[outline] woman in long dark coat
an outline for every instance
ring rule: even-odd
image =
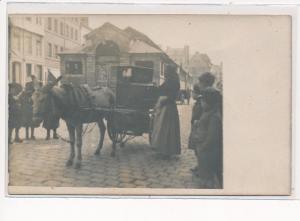
[[[45,139],[48,140],[49,140],[51,136],[50,133],[52,129],[53,131],[53,139],[58,139],[57,130],[57,129],[59,126],[59,117],[49,114],[45,117],[45,118],[43,122],[43,129],[44,127],[47,131],[47,134]]]
[[[21,126],[22,122],[22,116],[20,103],[16,97],[22,90],[22,86],[19,84],[15,83],[11,83],[9,84],[8,103],[9,114],[8,119],[8,141],[10,145],[12,142],[12,133],[15,128],[15,142],[22,142],[22,141],[19,136],[19,130]]]
[[[22,116],[22,127],[25,127],[26,131],[26,139],[29,139],[29,127],[31,131],[31,135],[30,137],[31,139],[35,139],[34,132],[34,127],[32,119],[33,115],[33,106],[32,95],[34,91],[30,88],[29,88],[26,83],[25,89],[19,97],[20,102],[21,106]]]
[[[179,155],[181,152],[180,129],[178,110],[177,111],[176,101],[180,88],[179,78],[176,72],[174,67],[169,67],[167,72],[165,76],[165,81],[159,88],[160,96],[156,104],[153,125],[153,129],[151,139],[151,144],[164,158],[168,158],[172,155]]]

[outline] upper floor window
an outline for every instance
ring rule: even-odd
[[[25,35],[24,45],[25,47],[25,51],[26,53],[31,55],[32,53],[32,38],[31,33],[30,35],[29,33]]]
[[[54,30],[57,34],[58,32],[58,22],[56,18],[54,21]]]
[[[71,39],[73,39],[74,33],[74,31],[72,27],[70,29],[71,37],[70,35]]]
[[[48,43],[48,57],[52,57],[52,44],[50,43]]]
[[[61,22],[60,25],[60,34],[63,35],[64,33],[64,29],[63,22]]]
[[[70,26],[66,25],[66,36],[69,37],[69,27]]]
[[[32,18],[30,17],[26,17],[26,20],[30,22],[32,21]]]
[[[58,46],[56,44],[54,48],[55,57],[58,58]]]
[[[75,40],[78,40],[78,31],[79,30],[75,29]]]
[[[41,39],[37,39],[36,42],[36,56],[37,56],[41,57],[42,55],[42,40]]]
[[[48,18],[47,22],[48,20],[48,27],[47,25],[49,31],[50,30],[52,29],[52,19],[50,18]]]
[[[18,51],[22,50],[21,49],[21,37],[19,29],[15,29],[13,32],[13,36],[12,45],[13,49],[17,50]]]

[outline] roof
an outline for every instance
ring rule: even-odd
[[[117,32],[123,35],[125,34],[126,35],[126,33],[124,33],[124,31],[116,26],[108,22],[105,23],[101,26],[93,30],[89,33],[85,35],[85,38],[89,38],[91,36],[97,33],[102,30],[108,29],[112,29]]]
[[[153,47],[157,49],[158,50],[162,51],[160,47],[156,44],[146,35],[142,33],[131,27],[128,27],[124,29],[124,32],[133,40],[139,40],[143,41]]]
[[[140,40],[134,40],[130,42],[129,51],[129,53],[163,53],[162,51]]]

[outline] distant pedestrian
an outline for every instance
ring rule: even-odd
[[[153,125],[153,129],[151,139],[151,145],[156,148],[158,152],[164,159],[168,159],[172,155],[177,155],[181,153],[180,129],[179,118],[178,112],[176,104],[176,99],[178,95],[180,89],[179,78],[176,72],[176,69],[172,66],[168,66],[167,71],[165,75],[165,81],[159,88],[160,96],[156,104]]]
[[[200,178],[201,187],[206,188],[222,188],[222,123],[222,119],[220,107],[221,100],[222,98],[220,92],[214,88],[210,87],[202,91],[201,100],[201,105],[203,109],[203,113],[200,118],[194,122],[194,142],[196,150],[197,158],[197,169],[192,172]]]

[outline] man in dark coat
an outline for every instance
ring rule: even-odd
[[[22,119],[20,105],[18,100],[16,97],[22,90],[22,86],[19,84],[15,82],[9,84],[8,101],[9,114],[8,119],[8,141],[10,145],[12,142],[11,137],[12,139],[12,133],[14,128],[15,130],[15,142],[22,142],[22,141],[19,136],[19,130],[21,126],[21,123]]]
[[[194,100],[196,101],[193,107],[192,112],[191,124],[192,124],[191,134],[189,140],[189,146],[188,144],[189,149],[193,149],[195,152],[196,157],[197,155],[197,151],[194,147],[193,142],[193,137],[191,136],[193,132],[193,125],[195,121],[200,120],[200,118],[203,112],[203,109],[200,102],[201,98],[202,91],[209,87],[213,87],[211,86],[213,85],[215,80],[215,76],[209,72],[205,72],[198,78],[198,82],[194,85],[192,95]],[[191,169],[191,171],[197,171],[197,165],[196,167]]]
[[[49,140],[50,138],[50,133],[52,129],[53,131],[53,139],[58,139],[57,130],[57,129],[59,126],[59,121],[60,117],[58,116],[56,116],[50,113],[51,112],[50,110],[48,114],[47,112],[44,118],[43,125],[43,126],[47,131],[46,140]],[[55,82],[56,79],[54,75],[48,70],[47,84],[51,84],[51,83]],[[49,109],[51,108],[51,104],[49,104]]]
[[[195,124],[198,136],[197,138],[196,149],[198,164],[197,169],[193,173],[200,178],[202,188],[222,188],[222,118],[221,114],[220,105],[222,98],[220,92],[214,88],[210,87],[202,91],[201,105],[203,109],[203,112],[199,120],[197,120],[193,123]]]
[[[29,127],[31,130],[31,134],[30,138],[34,140],[35,139],[34,132],[34,127],[32,119],[33,115],[33,106],[32,95],[34,91],[34,89],[32,86],[31,82],[27,82],[29,83],[26,83],[25,88],[21,95],[19,97],[20,102],[21,106],[22,116],[22,127],[25,127],[26,133],[26,138],[28,141],[29,137]]]

